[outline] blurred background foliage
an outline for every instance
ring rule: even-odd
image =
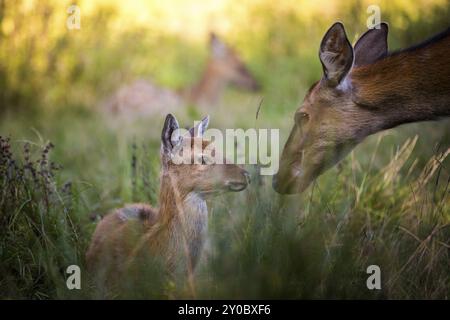
[[[48,191],[48,185],[22,179],[22,167],[18,164],[17,176],[2,176],[2,201],[0,247],[0,298],[89,298],[102,296],[88,285],[82,293],[65,290],[65,266],[74,263],[83,265],[85,251],[95,224],[89,219],[132,200],[157,203],[159,164],[159,139],[163,115],[141,121],[130,127],[110,125],[97,111],[102,101],[121,85],[138,78],[149,79],[162,86],[176,89],[190,85],[199,78],[208,54],[208,33],[214,31],[236,50],[262,85],[262,91],[252,95],[228,89],[221,104],[209,110],[214,128],[280,128],[281,148],[292,125],[292,115],[310,85],[321,77],[322,72],[317,53],[322,36],[331,24],[338,20],[344,22],[349,39],[353,41],[365,31],[368,5],[380,5],[382,20],[390,23],[389,46],[393,50],[412,45],[448,27],[450,19],[450,0],[366,0],[334,1],[278,0],[139,1],[99,0],[0,0],[0,135],[11,137],[3,146],[5,154],[0,172],[8,172],[9,162],[21,163],[23,145],[31,145],[38,155],[50,139],[55,146],[49,158],[62,166],[49,185],[54,188],[55,200],[44,207],[39,195]],[[159,287],[146,287],[144,274],[122,297],[288,298],[450,298],[449,245],[450,241],[449,160],[438,155],[450,146],[450,121],[406,125],[368,138],[337,166],[324,175],[305,194],[292,197],[280,197],[270,188],[270,176],[243,193],[221,197],[211,202],[211,228],[212,248],[195,279],[196,294],[175,287],[174,283],[164,283]],[[382,292],[369,292],[365,286],[365,268],[372,263],[380,264],[385,276]],[[81,30],[67,30],[68,7],[74,3],[81,9]],[[262,97],[263,101],[259,119],[255,121],[255,112]],[[192,125],[193,116],[179,119],[183,125]]]
[[[198,77],[207,54],[207,36],[210,31],[216,32],[236,48],[264,86],[266,97],[278,108],[301,96],[300,91],[311,84],[320,74],[320,64],[317,58],[318,45],[327,27],[337,20],[345,22],[350,39],[354,39],[364,31],[368,16],[367,7],[373,4],[380,5],[383,20],[390,23],[390,49],[400,48],[421,40],[447,26],[450,6],[448,0],[421,0],[413,2],[402,0],[374,1],[317,1],[223,0],[201,1],[172,0],[164,1],[76,1],[81,11],[81,30],[66,29],[67,10],[73,2],[50,0],[43,1],[23,0],[12,1],[2,0],[0,4],[0,98],[3,113],[5,109],[62,108],[71,105],[95,108],[101,98],[122,83],[138,77],[150,77],[159,84],[175,88],[191,83]]]

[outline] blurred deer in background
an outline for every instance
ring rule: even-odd
[[[322,173],[337,163],[367,136],[402,124],[420,121],[434,120],[450,116],[450,28],[423,43],[388,55],[387,46],[388,25],[383,23],[376,29],[369,30],[360,37],[353,48],[347,38],[344,27],[341,23],[335,23],[326,33],[320,45],[319,56],[323,67],[324,77],[310,88],[302,104],[295,114],[293,128],[284,148],[280,162],[280,170],[273,178],[273,186],[276,191],[284,194],[302,192]]]
[[[106,102],[104,106],[108,114],[120,114],[129,117],[136,117],[159,114],[170,112],[187,105],[194,105],[203,108],[213,106],[217,104],[227,85],[231,84],[237,87],[253,92],[259,90],[259,86],[254,77],[234,50],[221,41],[214,33],[210,33],[210,54],[203,74],[198,82],[191,87],[184,89],[179,92],[173,91],[169,89],[159,87],[148,81],[140,79],[130,84],[120,87]]]
[[[95,271],[102,269],[116,272],[121,271],[138,255],[144,253],[162,258],[170,272],[192,274],[201,254],[207,231],[208,213],[205,197],[227,191],[239,192],[245,189],[249,182],[249,174],[239,166],[231,164],[214,164],[208,157],[213,153],[216,160],[220,150],[212,150],[211,141],[202,138],[209,121],[208,117],[203,119],[195,128],[191,128],[185,136],[177,134],[179,126],[175,117],[170,114],[166,117],[161,139],[161,158],[162,166],[159,199],[159,210],[146,204],[131,204],[115,210],[100,221],[94,233],[87,255],[87,262],[90,270]],[[180,154],[184,157],[182,162],[174,162],[173,157]],[[138,241],[132,241],[132,232],[136,232]],[[208,146],[208,152],[204,151]]]

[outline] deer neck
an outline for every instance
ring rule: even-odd
[[[226,80],[215,65],[213,61],[209,61],[199,81],[193,86],[188,90],[187,98],[188,102],[196,105],[205,106],[212,105],[217,103],[226,85]]]
[[[190,260],[190,264],[193,268],[197,261],[205,240],[207,228],[207,210],[206,201],[199,196],[196,192],[184,193],[177,188],[177,181],[168,175],[163,175],[161,182],[160,197],[159,224],[164,232],[164,239],[169,256],[186,255],[186,250],[189,254]]]
[[[375,125],[373,131],[379,131],[397,126],[405,123],[432,120],[450,116],[450,62],[450,29],[425,44],[400,52],[392,54],[381,60],[369,65],[355,68],[350,75],[350,80],[352,88],[353,101],[364,109],[373,117]]]

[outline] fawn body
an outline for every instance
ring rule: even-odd
[[[388,54],[387,47],[388,26],[384,23],[362,35],[353,48],[347,39],[343,25],[336,22],[326,33],[320,45],[319,55],[323,68],[324,74],[321,80],[314,84],[306,95],[302,104],[296,112],[294,124],[281,156],[279,172],[273,178],[273,188],[280,193],[296,193],[304,191],[315,178],[342,159],[359,143],[368,135],[406,123],[438,119],[450,116],[450,29],[419,45],[401,51]]]
[[[232,84],[239,88],[251,91],[255,91],[259,89],[258,83],[235,51],[224,43],[215,35],[211,33],[210,40],[210,55],[203,73],[198,83],[179,92],[164,88],[158,86],[149,81],[140,79],[119,88],[106,102],[104,106],[108,113],[119,114],[130,117],[139,116],[146,116],[170,112],[174,111],[181,107],[188,105],[195,105],[201,107],[208,107],[217,104],[225,88],[228,84]]]
[[[211,164],[206,158],[204,151],[207,146],[211,147],[210,141],[202,139],[202,135],[208,124],[208,118],[203,119],[197,127],[190,130],[187,135],[177,136],[176,132],[179,128],[176,119],[171,115],[167,115],[162,134],[161,156],[162,166],[159,200],[159,210],[145,204],[132,204],[116,210],[102,219],[95,230],[87,256],[88,265],[91,269],[106,268],[120,271],[142,250],[150,255],[160,257],[170,271],[183,273],[194,270],[200,256],[207,231],[208,213],[205,197],[224,191],[240,191],[246,188],[248,183],[248,173],[237,165],[227,164]],[[175,164],[173,158],[175,153],[180,154],[180,150],[188,158],[180,164]],[[195,145],[200,146],[200,155],[193,152]],[[192,155],[200,158],[200,162],[191,161]],[[129,234],[135,232],[135,237]]]

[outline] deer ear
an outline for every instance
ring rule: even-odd
[[[324,36],[320,45],[319,56],[324,72],[324,77],[329,85],[333,87],[338,85],[350,70],[353,63],[353,49],[347,38],[343,24],[338,22],[331,26]]]
[[[168,114],[165,120],[162,132],[161,139],[161,144],[163,152],[167,154],[171,152],[174,146],[178,144],[180,142],[181,138],[178,133],[179,126],[177,121],[175,117],[171,114]]]
[[[189,128],[189,133],[191,137],[202,137],[204,134],[209,124],[209,115],[208,115],[205,117],[193,127],[190,130]]]
[[[388,25],[384,22],[374,28],[367,31],[359,38],[354,47],[355,62],[355,66],[359,66],[371,64],[387,55],[388,51],[387,37],[388,33]]]
[[[213,57],[218,58],[223,58],[226,56],[227,50],[227,46],[219,39],[215,33],[211,32],[210,35],[210,50]]]

